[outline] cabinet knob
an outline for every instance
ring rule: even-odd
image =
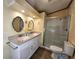
[[[33,47],[34,46],[31,46],[31,50]]]

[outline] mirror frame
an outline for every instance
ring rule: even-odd
[[[31,31],[34,29],[34,24],[33,20],[30,20],[28,24],[28,30]],[[32,28],[30,30],[30,25]]]
[[[19,16],[18,16],[14,18],[12,22],[13,29],[17,32],[21,32],[24,27],[24,23],[22,18]],[[16,30],[18,28],[14,27],[17,25],[15,25],[18,21],[17,27],[20,29]],[[17,22],[16,23],[16,21],[17,21]]]

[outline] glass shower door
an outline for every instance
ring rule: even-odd
[[[44,46],[50,47],[48,46],[52,45],[55,45],[63,48],[64,42],[65,41],[67,40],[68,31],[69,27],[69,21],[68,17],[64,17],[66,18],[56,18],[51,20],[47,20],[46,25],[45,23],[45,27],[44,40]]]

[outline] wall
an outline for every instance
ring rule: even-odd
[[[23,33],[23,31],[17,33],[16,30],[15,32],[12,26],[13,17],[14,19],[16,16],[20,16],[23,20],[23,21],[27,20],[27,17],[25,15],[21,14],[20,13],[10,9],[4,6],[4,11],[3,9],[4,12],[3,17],[4,15],[3,19],[4,18],[3,22],[4,21],[3,29],[4,27],[4,32],[8,32],[10,36],[13,35],[20,33]],[[23,30],[24,30],[24,29],[23,28]]]
[[[40,13],[41,17],[40,19],[36,19],[34,20],[35,28],[34,26],[34,31],[39,32],[41,32],[42,35],[41,38],[40,42],[41,40],[41,45],[43,45],[43,39],[44,27],[45,15],[44,11],[43,13]]]
[[[68,9],[64,9],[64,10],[53,13],[48,15],[50,17],[60,17],[67,16],[68,15],[67,10]]]
[[[68,10],[68,12],[71,17],[70,27],[69,36],[68,40],[71,42],[75,45],[75,4],[74,0],[73,1]]]
[[[70,28],[68,41],[75,45],[75,0],[73,0],[73,1],[69,8],[68,7],[68,12],[71,17]],[[69,59],[75,59],[75,53],[74,56],[73,56]]]

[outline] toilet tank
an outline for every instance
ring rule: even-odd
[[[74,44],[73,46],[70,42],[64,41],[64,53],[68,55],[69,56],[73,56],[75,49]]]

